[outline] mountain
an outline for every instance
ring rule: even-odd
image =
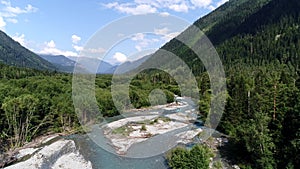
[[[103,61],[99,60],[101,59],[91,58],[87,58],[82,57],[78,58],[79,57],[68,57],[71,59],[75,62],[78,60],[76,59],[83,59],[79,61],[81,62],[80,63],[84,65],[82,66],[87,68],[84,68],[91,72],[94,70],[90,69],[93,66],[98,66],[93,64],[99,64],[97,72],[97,74],[115,74],[113,73],[119,74],[123,74],[131,71],[135,69],[151,57],[151,55],[147,55],[143,57],[134,61],[127,61],[119,65],[111,65],[110,63]],[[54,63],[53,59],[52,61],[48,60],[53,63]],[[57,59],[56,62],[58,62]],[[60,63],[61,64],[64,62]]]
[[[222,62],[226,66],[232,65],[235,61],[243,59],[252,64],[257,60],[261,63],[263,60],[267,62],[278,60],[281,62],[293,62],[293,64],[298,64],[299,60],[296,54],[300,50],[294,45],[298,43],[299,35],[299,29],[300,1],[298,0],[284,0],[230,0],[209,14],[195,21],[193,25],[202,30],[212,43],[217,50]],[[190,48],[174,38],[164,45],[161,49],[171,52],[183,60],[192,70],[195,75],[203,72],[206,70],[201,61]],[[141,67],[146,67],[162,59],[161,51],[157,51],[147,62],[143,63]],[[188,40],[195,45],[199,45],[204,38],[195,35]],[[190,27],[177,36],[179,37],[189,33],[194,28]],[[166,59],[165,67],[175,64]]]
[[[5,64],[20,67],[25,67],[43,70],[55,70],[56,68],[54,65],[47,61],[42,58],[41,57],[22,46],[21,45],[6,34],[4,32],[0,31],[0,62],[1,62]]]
[[[41,55],[39,56],[50,62],[56,64],[63,66],[74,66],[75,62],[76,63],[74,60],[72,60],[65,56],[61,55]]]
[[[41,57],[49,62],[53,64],[57,67],[59,71],[66,72],[73,72],[74,66],[76,62],[73,60],[72,60],[65,56],[61,55],[40,55],[40,57]]]
[[[120,65],[112,67],[113,68],[107,71],[112,72],[116,74],[123,74],[131,71],[137,68],[143,63],[149,59],[152,55],[147,55],[139,59],[132,61],[127,61],[125,62]]]
[[[96,72],[98,74],[113,74],[114,70],[114,66],[109,63],[96,58],[80,57],[67,57],[70,59],[76,62],[80,59],[80,64],[82,64],[82,67],[85,69],[90,72],[94,72],[95,71],[91,68],[94,66],[98,66],[98,68]]]
[[[193,25],[203,30],[214,46],[222,62],[226,75],[227,93],[224,111],[220,110],[223,114],[217,130],[229,135],[229,143],[224,147],[225,151],[220,154],[230,158],[233,162],[243,168],[296,168],[300,166],[300,122],[300,75],[300,0],[231,0],[226,3],[211,13],[197,20]],[[211,114],[210,104],[214,107],[220,107],[209,99],[220,100],[219,96],[211,94],[217,90],[211,90],[210,83],[213,76],[208,74],[202,62],[189,46],[193,46],[193,49],[212,49],[206,46],[205,37],[200,34],[194,34],[192,25],[176,38],[188,40],[188,46],[174,38],[161,48],[173,54],[174,58],[166,57],[160,50],[154,53],[152,57],[142,64],[138,69],[150,67],[155,63],[179,73],[184,65],[174,61],[178,57],[190,68],[197,79],[200,89],[199,113],[212,121],[219,118]],[[161,80],[157,70],[147,76]]]
[[[241,24],[243,24],[247,18],[261,10],[264,5],[268,4],[272,0],[230,0],[211,13],[201,18],[194,22],[194,25],[201,29],[209,38],[211,42],[215,45],[219,44],[233,36],[237,34],[237,30]]]

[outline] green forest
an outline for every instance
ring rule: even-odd
[[[297,169],[300,165],[300,42],[300,0],[291,0],[287,4],[285,0],[231,0],[212,13],[193,23],[203,30],[212,41],[222,61],[226,74],[227,98],[224,112],[217,130],[229,136],[229,143],[220,151],[222,156],[226,157],[232,164],[237,164],[244,169]],[[72,94],[72,75],[58,72],[20,68],[0,64],[0,151],[4,151],[21,146],[38,136],[51,133],[74,133],[83,131],[77,117],[78,113],[73,107]],[[151,106],[148,96],[153,89],[160,89],[166,94],[168,103],[174,102],[174,95],[181,95],[178,85],[172,77],[165,72],[158,70],[146,70],[136,75],[130,84],[130,98],[135,108],[139,108]],[[205,120],[210,110],[210,102],[212,95],[209,82],[209,76],[201,61],[194,52],[174,38],[161,48],[173,53],[181,58],[192,70],[198,83],[200,99],[198,103],[199,107],[199,112]],[[176,148],[167,154],[168,163],[171,168],[193,168],[191,164],[196,164],[201,168],[208,168],[211,152],[204,146],[196,146],[190,150]],[[97,75],[95,82],[95,91],[99,112],[99,117],[110,117],[119,115],[111,96],[111,89],[112,75]],[[249,9],[242,12],[237,12],[238,9]]]

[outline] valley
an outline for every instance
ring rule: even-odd
[[[193,26],[188,27],[176,37],[172,37],[155,52],[130,62],[125,55],[116,62],[109,63],[100,59],[58,55],[55,44],[44,43],[54,53],[49,55],[31,51],[6,34],[4,29],[0,34],[0,167],[9,168],[73,168],[126,168],[190,169],[194,168],[213,169],[233,168],[250,169],[273,169],[277,168],[296,169],[300,164],[300,78],[299,74],[300,54],[300,0],[241,0],[229,0],[202,17],[194,21]],[[218,70],[218,65],[213,65],[211,60],[200,60],[208,54],[197,50],[207,49],[200,44],[209,44],[213,47],[208,49],[217,52],[227,78],[215,80],[215,75],[209,74],[209,70]],[[85,88],[74,83],[75,74],[74,69],[77,59],[87,59],[87,64],[79,65],[83,79],[78,79],[77,84],[88,84]],[[129,38],[137,44],[132,45],[136,51],[146,43],[139,43],[147,37],[140,34]],[[184,39],[184,35],[191,34],[194,25],[206,34],[191,35],[185,45],[180,39]],[[46,138],[48,144],[31,145],[39,138]],[[72,47],[80,45],[80,37],[72,36]],[[108,5],[104,10],[123,9],[115,7],[122,2]],[[121,86],[129,79],[128,94]],[[156,34],[171,33],[168,29],[157,30]],[[175,59],[165,57],[161,51],[167,51]],[[144,69],[154,64],[160,64],[160,69],[156,68]],[[20,13],[24,14],[34,8],[29,6]],[[148,45],[158,41],[154,35],[151,42],[147,41]],[[48,137],[58,135],[57,140],[47,140]],[[113,96],[114,87],[121,90]],[[0,15],[9,24],[7,15]],[[96,71],[90,68],[100,64]],[[210,43],[203,43],[204,39],[209,39]],[[3,1],[2,5],[12,5]],[[198,90],[189,88],[194,85]],[[212,87],[212,80],[217,88]],[[163,17],[169,16],[165,12]],[[223,80],[226,86],[222,87]],[[200,58],[196,53],[201,53]],[[18,156],[21,161],[16,161]],[[11,19],[16,16],[10,15]]]

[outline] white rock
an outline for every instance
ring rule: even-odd
[[[231,166],[235,169],[239,169],[241,168],[237,165],[236,165]]]
[[[90,161],[86,161],[81,154],[78,153],[80,152],[74,152],[76,153],[71,153],[63,156],[56,161],[52,167],[52,169],[88,169],[92,168],[92,165]]]
[[[6,167],[5,169],[34,169],[47,168],[56,169],[64,167],[66,168],[79,169],[92,169],[92,167],[91,163],[84,160],[83,156],[79,154],[79,152],[76,148],[74,141],[70,140],[60,140],[58,141],[53,143],[53,144],[46,146],[39,151],[26,161],[18,163],[14,165]],[[64,163],[64,165],[61,164]]]
[[[37,152],[38,148],[27,148],[19,150],[18,155],[17,153],[16,158],[20,159],[21,158],[27,155],[29,155],[33,154],[36,150]]]

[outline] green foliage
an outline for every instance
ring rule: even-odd
[[[180,94],[178,87],[175,81],[170,75],[165,72],[159,70],[153,69],[141,72],[133,78],[133,79],[130,84],[129,96],[130,96],[131,101],[135,108],[147,107],[153,105],[157,105],[169,103],[174,102],[174,94]]]
[[[127,126],[123,126],[118,128],[117,128],[112,131],[113,134],[118,134],[126,136],[130,135],[128,134],[133,130],[129,127]]]
[[[288,4],[286,0],[231,0],[210,14],[198,20],[194,24],[204,31],[216,48],[226,71],[228,95],[224,113],[218,129],[230,136],[230,143],[236,148],[231,150],[239,163],[246,168],[292,168],[296,166],[300,166],[299,145],[300,136],[299,131],[300,126],[299,100],[300,79],[299,75],[300,35],[300,0],[290,0]],[[173,53],[181,58],[192,70],[194,75],[197,75],[198,85],[200,91],[199,111],[205,119],[209,111],[210,103],[215,96],[211,95],[208,76],[202,62],[190,48],[174,38],[162,48]],[[196,42],[198,37],[196,35],[192,41]]]
[[[12,147],[17,147],[21,145],[26,141],[30,141],[33,136],[34,136],[35,132],[34,133],[36,126],[32,124],[34,124],[34,120],[38,102],[38,99],[31,95],[26,94],[15,98],[10,98],[8,97],[4,99],[1,109],[5,110],[4,111],[8,126],[7,133],[13,135],[14,137],[12,138],[10,143]]]
[[[300,5],[299,0],[290,0],[287,4],[286,0],[232,0],[212,13],[195,22],[195,25],[204,30],[215,45],[226,71],[228,97],[224,112],[218,130],[230,135],[230,143],[235,148],[230,150],[237,162],[243,168],[297,168],[300,164],[300,79],[299,74],[300,56]],[[95,114],[95,108],[90,106],[90,100],[81,99],[82,109],[75,111],[72,105],[71,94],[71,75],[44,72],[27,69],[22,69],[6,66],[0,64],[0,101],[1,105],[0,114],[0,145],[18,146],[38,135],[50,132],[63,132],[71,130],[79,126],[75,112],[83,116],[86,122],[94,120],[88,116],[99,118],[118,115],[119,113],[114,104],[122,103],[122,97],[114,103],[110,93],[111,75],[97,75],[95,92],[100,114]],[[129,93],[130,100],[136,108],[146,107],[152,104],[159,104],[165,101],[169,103],[173,101],[175,94],[180,96],[182,94],[176,82],[168,73],[154,69],[142,71],[132,79],[130,86]],[[195,95],[200,94],[199,109],[202,116],[206,117],[209,112],[211,100],[218,97],[212,95],[209,76],[201,60],[185,45],[174,38],[162,48],[173,53],[178,56],[190,67],[198,82],[199,91],[189,91]],[[167,157],[171,168],[207,168],[211,156],[209,150],[201,145],[188,150],[179,147],[171,151]],[[7,39],[0,42],[0,50],[3,54],[0,58],[7,63],[11,61],[19,63],[8,63],[16,65],[27,60],[21,59],[32,54],[25,51],[18,46],[14,51],[11,47],[16,45]],[[148,97],[155,88],[162,91],[155,103]],[[184,72],[182,65],[176,65],[174,72]],[[118,128],[113,132],[120,133],[126,133],[126,128]],[[30,131],[36,131],[21,135],[17,134],[26,129]],[[153,54],[153,60],[160,60],[162,56]],[[122,108],[126,109],[129,103],[125,103]],[[88,111],[84,111],[83,107],[89,107]],[[5,39],[5,35],[1,34],[0,38]],[[127,93],[119,93],[123,96]],[[35,63],[32,67],[37,68]]]
[[[173,169],[207,169],[209,168],[210,158],[214,156],[213,155],[211,151],[207,146],[201,145],[196,145],[190,150],[188,150],[184,148],[180,147],[178,147],[172,150],[167,154],[167,158],[169,166]]]
[[[141,131],[147,131],[147,129],[145,125],[143,124],[141,127]]]
[[[215,161],[213,164],[213,169],[223,169],[223,165],[221,161]]]

